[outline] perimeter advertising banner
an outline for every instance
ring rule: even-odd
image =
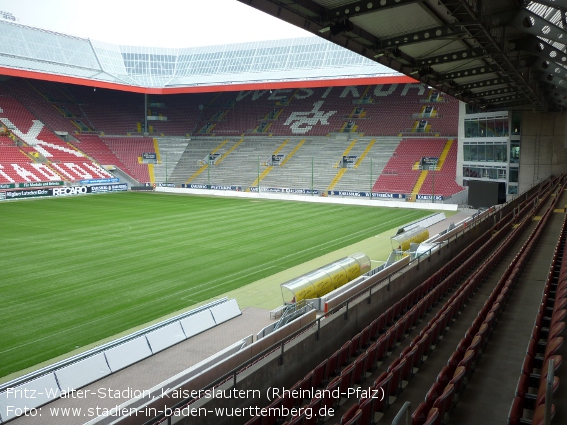
[[[181,184],[181,188],[202,189],[222,190],[241,191],[242,191],[242,186],[219,185],[218,185],[196,184]]]
[[[69,196],[83,194],[102,193],[122,191],[128,191],[128,185],[124,183],[122,184],[117,184],[88,186],[57,187],[53,188],[28,190],[15,190],[3,192],[0,192],[0,200],[4,199],[8,200],[13,199],[31,198],[42,197],[48,197]]]
[[[328,191],[328,195],[339,196],[365,197],[372,198],[400,199],[405,199],[405,194],[389,193],[360,192],[352,191]]]
[[[14,199],[28,198],[41,197],[46,197],[53,196],[53,189],[36,189],[34,190],[19,190],[9,191],[5,192],[7,200]]]
[[[88,187],[89,191],[86,193],[104,193],[109,192],[126,191],[128,190],[128,186],[125,182],[121,184],[101,185],[92,186]]]
[[[260,192],[278,193],[301,194],[320,194],[319,190],[314,189],[316,190],[297,188],[282,188],[264,187],[260,187]],[[258,191],[258,187],[250,187],[250,191],[257,193]]]
[[[23,188],[40,187],[44,187],[63,186],[65,182],[61,181],[51,181],[47,182],[35,182],[13,183],[0,183],[0,189],[6,189]]]
[[[82,185],[93,185],[100,184],[117,183],[119,182],[119,178],[109,178],[105,179],[93,179],[81,180],[80,183]]]
[[[430,195],[419,195],[419,193],[416,197],[417,200],[432,200],[434,196]],[[436,195],[435,194],[434,199],[438,201],[442,201],[444,198],[444,197],[440,195]]]

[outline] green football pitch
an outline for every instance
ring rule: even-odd
[[[238,199],[139,193],[124,193],[22,201],[1,203],[2,231],[0,254],[0,378],[219,295],[427,215],[430,211],[277,201],[256,199]]]

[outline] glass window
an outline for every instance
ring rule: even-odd
[[[480,137],[479,124],[478,120],[466,120],[465,123],[465,137]]]
[[[470,146],[468,145],[464,145],[463,147],[464,161],[471,161],[472,159],[471,160]]]
[[[484,145],[478,145],[477,148],[477,153],[478,157],[477,160],[480,161],[486,161],[485,150],[486,150],[486,146]]]
[[[512,116],[512,133],[513,135],[517,135],[521,134],[521,114],[519,113],[513,113]]]
[[[504,118],[497,118],[495,121],[495,135],[498,137],[505,137],[509,136],[508,125],[508,120],[505,116]]]
[[[510,163],[519,163],[520,149],[520,142],[518,141],[511,141],[510,146]]]
[[[486,145],[485,148],[485,160],[489,162],[494,162],[494,146],[492,145]]]
[[[487,120],[486,118],[485,130],[486,130],[484,135],[487,137],[497,137],[498,135],[496,129],[496,123],[495,125],[496,120],[492,118],[488,118]]]
[[[512,185],[508,185],[508,194],[515,195],[513,194],[518,194],[518,186]]]
[[[516,168],[510,168],[509,173],[509,182],[512,182],[517,183],[518,181],[518,169]]]
[[[470,148],[470,160],[473,161],[478,161],[477,145],[471,145]]]
[[[507,160],[507,146],[505,145],[495,145],[494,148],[494,161],[499,162],[506,162]]]

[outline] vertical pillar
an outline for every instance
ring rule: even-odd
[[[148,122],[147,118],[148,106],[148,96],[146,92],[144,95],[144,129],[144,133],[148,133]]]

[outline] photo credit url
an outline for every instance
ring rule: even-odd
[[[307,420],[313,417],[331,417],[335,415],[334,404],[342,398],[371,398],[383,401],[385,394],[382,388],[369,389],[357,388],[349,388],[345,391],[324,389],[291,389],[271,387],[266,390],[264,400],[271,402],[280,399],[291,398],[301,401],[319,399],[332,401],[328,403],[314,404],[318,407],[313,407],[309,404],[299,407],[287,407],[277,403],[266,407],[253,406],[237,407],[194,407],[190,404],[180,405],[179,400],[199,399],[254,400],[262,401],[261,390],[239,390],[234,388],[229,390],[212,389],[202,390],[188,390],[164,388],[160,393],[136,390],[129,387],[121,390],[112,390],[108,388],[73,390],[64,392],[56,391],[9,388],[4,394],[4,406],[1,413],[3,417],[10,418],[21,416],[36,417],[81,417],[85,418],[138,416],[148,418],[160,416],[173,417],[292,417],[304,415]],[[34,404],[33,400],[44,400],[49,399],[96,399],[102,401],[99,406],[71,407],[48,405],[40,407],[27,407]],[[131,400],[141,400],[145,404],[138,407],[127,407],[125,401],[130,405]],[[165,400],[166,404],[159,407],[151,407],[151,402],[160,399]],[[166,402],[171,399],[171,406]]]

